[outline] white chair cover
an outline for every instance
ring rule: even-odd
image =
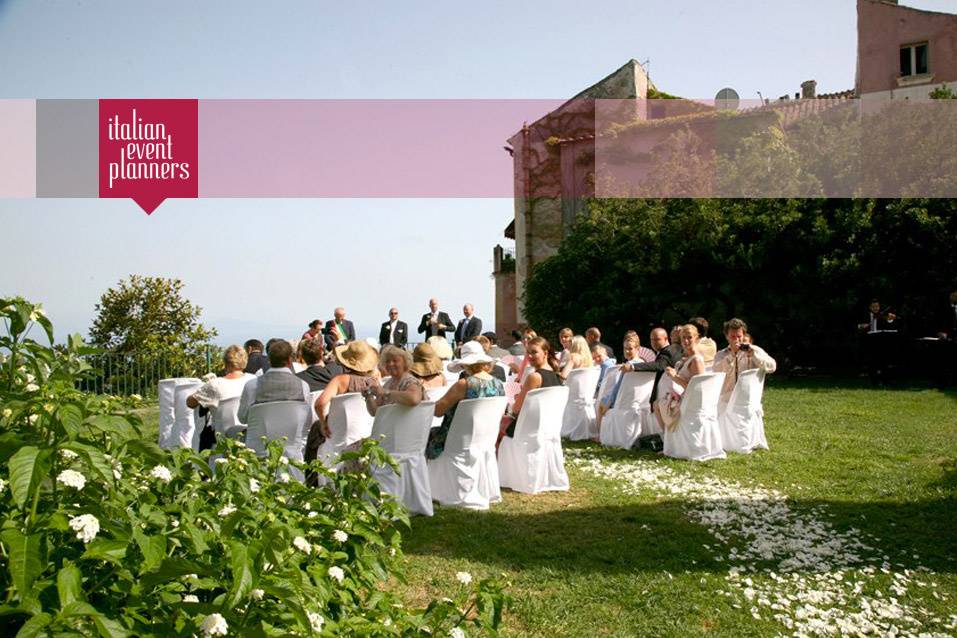
[[[337,466],[339,456],[347,446],[371,435],[373,418],[368,412],[365,400],[360,393],[346,393],[332,398],[329,409],[328,424],[332,435],[318,448],[317,457],[331,470]]]
[[[384,491],[393,495],[411,512],[429,516],[433,515],[432,496],[426,459],[424,453],[433,416],[435,402],[425,401],[414,407],[387,405],[378,409],[373,424],[371,437],[378,440],[399,466],[399,475],[390,467],[372,467],[371,472]]]
[[[426,400],[432,402],[433,404],[441,399],[451,388],[452,384],[447,384],[443,386],[428,388],[425,389],[426,396]],[[431,428],[439,427],[442,423],[444,417],[433,416],[431,423]]]
[[[706,373],[692,377],[682,396],[680,419],[675,430],[666,430],[663,434],[664,454],[671,457],[699,461],[727,458],[722,446],[721,434],[717,418],[717,404],[725,373]]]
[[[230,428],[242,425],[238,418],[238,411],[240,398],[239,396],[220,401],[218,407],[211,411],[211,423],[217,435],[222,435]]]
[[[603,416],[599,437],[601,444],[607,447],[630,449],[640,436],[658,432],[657,421],[651,412],[649,403],[654,384],[656,372],[627,372],[622,378],[622,382],[615,405]]]
[[[740,373],[727,405],[719,405],[719,421],[724,449],[730,452],[748,453],[758,448],[769,449],[764,429],[762,399],[765,374],[763,370],[753,369]]]
[[[199,378],[170,378],[158,381],[159,421],[159,433],[158,442],[161,448],[168,449],[175,447],[173,428],[175,421],[175,389],[178,385],[202,383]]]
[[[315,403],[319,397],[322,393],[322,391],[317,391],[311,392],[307,400],[308,400],[310,407],[311,415],[313,422],[319,418],[316,412],[315,407]]]
[[[175,387],[174,394],[174,421],[170,445],[170,449],[187,448],[192,447],[196,452],[199,448],[199,436],[202,429],[196,427],[198,420],[198,410],[186,407],[186,399],[202,386],[201,381],[193,383],[180,384]]]
[[[565,386],[569,391],[568,398],[562,418],[561,436],[574,440],[589,440],[598,435],[596,423],[595,402],[595,396],[600,370],[596,365],[591,367],[572,370],[565,381]]]
[[[488,509],[491,502],[501,501],[499,473],[495,452],[495,445],[499,430],[500,422],[507,404],[505,397],[486,397],[459,401],[447,437],[443,453],[439,457],[428,462],[430,482],[434,500],[444,505],[483,510]]]
[[[283,456],[294,461],[303,461],[303,454],[308,431],[307,415],[309,414],[309,406],[303,401],[278,401],[256,404],[250,407],[248,414],[246,445],[260,456],[265,456],[265,448],[268,443],[275,440],[283,441]],[[301,482],[305,478],[298,469],[290,467],[288,473]]]
[[[598,389],[596,400],[599,404],[605,397],[605,396],[611,393],[620,373],[620,369],[616,366],[608,369],[605,374]]]
[[[569,481],[565,470],[561,441],[560,418],[569,399],[570,389],[566,386],[535,389],[528,393],[518,418],[513,437],[504,437],[500,444],[498,458],[501,485],[520,492],[535,494],[544,491],[568,491]]]

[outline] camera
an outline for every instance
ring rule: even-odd
[[[751,348],[750,344],[744,343],[739,346],[739,349],[743,351],[749,351]]]

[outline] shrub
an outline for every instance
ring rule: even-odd
[[[316,463],[311,468],[328,476],[329,486],[316,491],[289,477],[306,466],[283,459],[279,442],[270,444],[266,458],[260,458],[240,443],[226,440],[214,452],[166,451],[143,439],[142,421],[115,398],[88,395],[75,389],[76,378],[89,372],[81,357],[89,352],[77,335],[58,353],[26,336],[33,324],[40,325],[52,341],[52,326],[39,308],[20,298],[0,300],[9,333],[0,336],[0,468],[0,540],[2,547],[0,590],[6,594],[0,612],[5,635],[32,636],[211,636],[364,635],[369,636],[458,635],[462,627],[495,635],[506,599],[499,583],[488,579],[462,587],[453,598],[434,602],[424,609],[408,609],[382,587],[400,559],[400,527],[408,522],[402,507],[381,493],[367,472],[332,474]],[[371,441],[351,456],[361,464],[391,462],[381,447]]]

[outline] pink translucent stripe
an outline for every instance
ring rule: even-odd
[[[514,196],[513,161],[503,147],[525,121],[532,122],[561,105],[558,100],[201,100],[199,106],[199,139],[200,197],[510,197]]]
[[[36,196],[36,100],[0,100],[0,197],[9,198],[31,198]]]

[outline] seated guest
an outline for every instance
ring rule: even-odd
[[[622,373],[633,371],[651,371],[656,373],[655,383],[652,390],[650,401],[653,406],[657,398],[659,382],[666,369],[670,367],[676,367],[681,358],[681,349],[680,344],[670,344],[668,332],[662,328],[654,328],[650,334],[650,343],[655,353],[655,358],[653,362],[642,362],[628,363],[622,366]]]
[[[264,347],[261,341],[254,339],[250,339],[245,342],[244,347],[247,357],[247,362],[244,372],[255,375],[258,371],[264,371],[269,368],[268,359],[263,353]]]
[[[295,375],[307,383],[311,392],[322,391],[335,376],[344,372],[338,362],[323,363],[324,355],[323,339],[321,337],[302,341],[300,345],[302,358],[307,367]]]
[[[484,333],[481,335],[488,339],[490,343],[488,354],[497,360],[501,360],[504,357],[510,355],[509,351],[498,346],[497,343],[497,335],[493,332],[489,331]]]
[[[377,364],[378,378],[381,380],[390,375],[386,370],[386,356],[396,347],[390,344],[385,344],[378,349],[379,359],[378,366]]]
[[[294,353],[292,369],[294,374],[297,374],[305,370],[307,366],[304,362],[302,355],[302,348],[305,342],[302,339],[297,341],[289,341]]]
[[[706,372],[703,356],[696,352],[696,347],[700,339],[697,329],[694,325],[686,324],[680,328],[679,334],[684,356],[676,368],[670,367],[666,368],[664,372],[671,380],[674,385],[686,388],[692,377]],[[660,425],[663,430],[673,430],[677,425],[680,415],[680,403],[682,394],[673,390],[666,393],[664,397],[659,396],[653,406]]]
[[[596,327],[591,327],[586,330],[585,334],[585,338],[589,345],[589,347],[597,343],[601,344],[606,350],[610,358],[615,358],[615,354],[612,348],[605,344],[601,343],[601,331]]]
[[[248,423],[248,412],[250,407],[257,404],[281,401],[307,401],[310,392],[307,383],[293,375],[292,368],[293,351],[288,341],[278,339],[273,341],[268,350],[270,366],[266,372],[246,383],[242,391],[238,411],[239,422]]]
[[[412,354],[413,362],[410,368],[410,373],[419,380],[425,389],[437,387],[442,387],[446,385],[446,378],[443,372],[443,367],[442,360],[436,355],[432,346],[427,343],[421,343],[414,349]]]
[[[380,358],[380,365],[384,365],[385,373],[389,378],[384,386],[372,385],[364,394],[369,413],[374,416],[378,408],[390,404],[397,404],[413,407],[419,404],[425,397],[421,381],[410,373],[410,369],[413,364],[413,357],[407,350],[392,346],[384,346]]]
[[[558,366],[558,361],[548,341],[540,337],[535,337],[527,342],[528,373],[522,384],[521,389],[514,402],[508,409],[502,423],[499,440],[504,436],[514,436],[514,425],[521,410],[528,393],[532,390],[562,385],[562,380],[555,370]]]
[[[700,337],[697,348],[698,353],[701,354],[705,362],[706,367],[712,367],[717,350],[717,345],[714,340],[710,339],[708,335],[710,324],[704,317],[692,317],[687,323],[694,325],[697,329]]]
[[[520,333],[522,358],[520,361],[511,363],[509,366],[511,371],[516,374],[520,382],[524,380],[526,368],[528,364],[527,345],[531,340],[538,338],[536,332],[530,328],[526,328]],[[510,352],[513,350],[510,347]]]
[[[596,395],[600,388],[608,370],[612,368],[616,365],[616,360],[607,356],[607,351],[603,348],[601,344],[595,344],[591,346],[591,353],[594,365],[599,366],[600,370],[598,385],[596,389]]]
[[[515,342],[507,349],[510,355],[517,356],[525,356],[525,352],[524,337],[521,331],[514,330],[510,333]]]
[[[336,396],[349,393],[364,393],[374,386],[380,386],[374,375],[378,362],[378,355],[372,347],[364,341],[353,341],[349,343],[338,346],[334,349],[334,355],[344,371],[332,379],[315,402],[314,406],[321,426],[323,435],[328,438],[331,434],[328,428],[328,409],[332,399]]]
[[[629,360],[626,356],[626,361],[633,362],[650,362],[654,361],[656,354],[653,350],[640,345],[640,338],[637,332],[633,330],[628,330],[624,335],[623,340],[633,338],[637,340],[637,357]]]
[[[582,336],[574,336],[570,342],[564,366],[559,360],[560,366],[558,371],[559,375],[563,380],[567,379],[570,372],[575,369],[592,367],[594,364],[587,341]]]
[[[224,351],[223,360],[225,371],[223,375],[212,379],[206,383],[186,399],[187,406],[192,409],[202,407],[212,410],[216,409],[222,401],[240,396],[246,383],[255,377],[255,375],[244,372],[247,362],[247,355],[243,348],[237,345],[231,345]]]
[[[602,398],[598,406],[596,417],[597,424],[600,432],[601,421],[604,415],[615,406],[620,390],[625,372],[632,371],[634,365],[641,363],[649,363],[650,361],[643,358],[649,356],[641,352],[640,339],[634,331],[628,331],[623,341],[623,352],[626,362],[620,366],[620,372],[617,378],[613,389]],[[594,346],[600,347],[601,343]]]
[[[504,396],[504,387],[501,381],[491,376],[490,370],[494,360],[485,353],[477,342],[471,341],[463,345],[460,358],[449,365],[450,372],[465,371],[468,376],[457,381],[435,405],[435,416],[444,417],[441,426],[431,429],[426,447],[425,456],[429,459],[435,459],[443,452],[448,433],[458,404],[461,400],[488,397]]]
[[[491,344],[488,338],[483,335],[480,335],[473,340],[482,346],[484,352],[495,360],[496,358],[491,353]],[[491,369],[491,375],[505,383],[507,378],[505,371],[501,365],[494,364]],[[465,373],[463,370],[463,376]]]
[[[560,330],[558,334],[560,345],[562,349],[558,356],[559,365],[562,370],[566,366],[568,358],[570,355],[569,348],[571,344],[574,334],[571,329],[566,327]]]
[[[750,338],[747,331],[747,324],[742,320],[735,317],[724,323],[725,337],[728,343],[728,347],[718,352],[715,358],[713,372],[722,372],[726,373],[719,400],[719,405],[728,403],[738,377],[744,371],[757,368],[764,370],[768,375],[776,370],[776,361],[761,348],[750,343]]]
[[[301,338],[302,341],[306,341],[321,336],[321,332],[322,323],[320,319],[315,319],[308,324],[308,330],[304,332]]]

